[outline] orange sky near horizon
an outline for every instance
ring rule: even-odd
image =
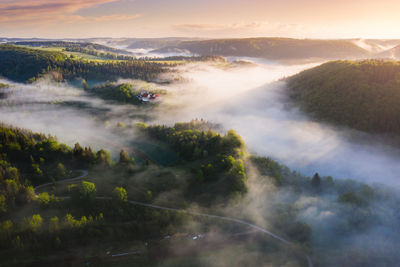
[[[400,17],[397,12],[400,8],[400,0],[338,0],[334,1],[318,0],[167,0],[10,0],[0,0],[0,36],[9,37],[75,38],[94,37],[160,37],[173,36],[206,37],[212,38],[274,36],[304,38],[400,38]]]

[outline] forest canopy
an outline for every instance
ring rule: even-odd
[[[20,82],[32,81],[46,73],[55,72],[59,73],[59,79],[73,79],[79,77],[87,79],[103,80],[115,80],[119,78],[129,78],[147,80],[151,80],[156,77],[159,73],[163,72],[163,68],[159,64],[136,60],[120,61],[91,61],[72,58],[60,52],[49,51],[19,47],[11,45],[0,45],[0,75],[12,80]]]
[[[313,115],[317,119],[322,120],[368,132],[379,133],[400,134],[400,92],[400,62],[393,61],[373,60],[366,60],[362,61],[338,61],[330,62],[309,70],[304,71],[292,77],[287,79],[288,93],[290,97],[295,102],[300,105],[303,110]]]

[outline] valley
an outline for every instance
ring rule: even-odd
[[[136,55],[127,48],[100,46],[85,43],[69,45],[81,49],[78,55],[69,53],[65,42],[38,43],[36,49],[30,40],[26,43],[0,45],[0,74],[0,114],[1,128],[0,217],[1,263],[7,266],[64,266],[92,264],[96,266],[238,266],[247,265],[330,266],[334,262],[342,266],[350,266],[355,260],[364,266],[393,264],[399,260],[396,251],[374,246],[376,242],[398,248],[398,172],[399,148],[391,145],[397,142],[396,114],[397,62],[380,60],[325,62],[332,57],[305,54],[300,56],[288,55],[291,64],[266,56],[255,55],[251,51],[236,54],[228,52],[196,56],[174,54],[159,58],[152,55]],[[346,47],[353,58],[360,59],[372,55],[340,41],[330,43],[333,55],[343,56],[337,47]]]

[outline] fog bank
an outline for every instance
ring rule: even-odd
[[[226,129],[235,129],[244,139],[250,151],[265,156],[269,156],[294,169],[308,175],[318,172],[323,175],[329,175],[339,178],[350,178],[369,183],[382,183],[395,186],[399,186],[398,174],[400,170],[400,151],[378,142],[378,138],[346,129],[338,129],[326,124],[315,122],[288,103],[285,94],[285,83],[279,79],[296,73],[302,70],[315,66],[310,64],[286,66],[274,64],[265,64],[248,67],[241,67],[229,69],[221,69],[216,67],[201,65],[194,65],[183,67],[187,69],[181,71],[183,76],[188,82],[175,84],[169,89],[178,93],[170,99],[168,104],[181,107],[169,112],[160,113],[156,123],[172,123],[176,121],[185,121],[195,118],[201,118],[222,124]],[[351,140],[363,139],[367,141],[357,143]]]
[[[127,105],[104,101],[77,88],[45,80],[29,85],[17,84],[2,80],[10,85],[6,99],[1,100],[0,111],[0,120],[9,124],[57,136],[61,142],[72,145],[76,142],[99,149],[105,148],[117,153],[122,147],[130,146],[135,137],[132,131],[128,133],[115,127],[118,122],[130,125],[138,121],[149,123],[172,124],[179,121],[189,121],[195,118],[202,118],[222,125],[224,129],[234,129],[242,136],[250,151],[263,156],[269,156],[290,167],[307,175],[311,175],[318,171],[321,175],[330,175],[336,178],[350,178],[369,183],[382,183],[396,187],[400,184],[397,175],[400,171],[400,153],[398,149],[383,145],[374,137],[345,129],[338,129],[322,123],[315,122],[289,104],[284,94],[285,84],[280,79],[312,67],[317,64],[283,65],[275,63],[259,61],[249,64],[194,63],[176,67],[166,78],[175,79],[170,85],[154,85],[159,88],[169,90],[160,105],[149,109],[141,106]],[[354,142],[354,140],[366,140],[363,142]],[[120,82],[131,82],[124,80]]]

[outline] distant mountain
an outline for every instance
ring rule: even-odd
[[[130,49],[157,49],[169,46],[176,46],[182,42],[187,41],[203,40],[205,39],[196,38],[174,37],[169,37],[165,38],[100,38],[82,39],[78,41],[83,41],[101,44],[110,46],[114,47]]]
[[[148,49],[157,49],[170,46],[176,46],[183,42],[188,41],[197,41],[202,39],[194,38],[178,38],[173,37],[169,38],[146,38],[130,39],[125,42],[130,42],[130,43],[127,47],[127,49],[137,49],[141,48]]]
[[[69,39],[13,38],[0,37],[0,42],[23,43],[31,43],[33,42],[44,43],[70,42],[97,45],[99,49],[101,45],[119,49],[121,53],[123,49],[145,49],[157,54],[185,54],[208,55],[242,57],[254,57],[281,61],[296,60],[318,60],[347,59],[388,58],[400,58],[399,51],[400,39],[354,39],[332,40],[299,39],[285,38],[255,38],[233,39],[212,39],[180,37],[154,38],[111,38],[107,37],[101,38]],[[109,51],[106,47],[100,50]]]
[[[194,41],[186,41],[178,43],[177,45],[169,46],[154,50],[155,53],[188,52],[193,54],[206,55],[232,56],[253,57],[275,60],[304,59],[345,59],[368,58],[371,53],[357,45],[353,42],[348,40],[320,40],[302,39],[280,38],[246,38],[244,39],[222,39]]]

